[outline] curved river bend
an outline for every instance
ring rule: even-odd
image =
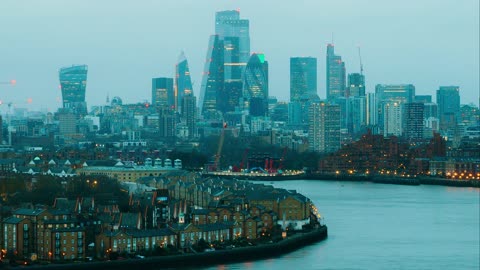
[[[279,188],[294,189],[313,200],[324,218],[329,230],[329,239],[276,258],[210,267],[204,269],[325,269],[480,269],[480,189],[436,186],[414,186],[388,185],[369,183],[299,180],[269,183]]]

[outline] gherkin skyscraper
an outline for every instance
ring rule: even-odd
[[[250,58],[246,67],[244,75],[243,84],[243,97],[247,102],[247,106],[249,109],[250,115],[255,116],[267,116],[268,112],[268,63],[265,59],[264,54],[258,54],[254,53]]]

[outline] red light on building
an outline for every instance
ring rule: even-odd
[[[10,82],[10,84],[14,86],[15,84],[16,86],[17,81],[14,79],[13,78]]]

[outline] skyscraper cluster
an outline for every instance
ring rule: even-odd
[[[249,20],[241,17],[238,10],[218,11],[215,16],[215,33],[209,37],[198,103],[194,92],[188,60],[182,51],[175,66],[173,77],[154,77],[151,82],[151,101],[137,104],[123,104],[120,98],[116,97],[106,107],[95,107],[88,116],[85,98],[88,70],[86,64],[62,68],[59,73],[63,105],[55,117],[60,123],[59,132],[65,136],[78,137],[78,133],[97,131],[104,133],[115,133],[119,132],[141,134],[140,130],[162,139],[180,139],[193,142],[199,138],[219,134],[219,129],[230,128],[235,136],[263,136],[272,143],[302,151],[307,149],[318,152],[334,152],[344,144],[356,140],[368,131],[374,134],[402,137],[410,141],[420,141],[430,138],[436,132],[449,139],[478,135],[478,108],[460,107],[459,86],[440,86],[436,93],[436,103],[431,95],[416,95],[414,84],[377,84],[374,89],[367,89],[365,77],[359,48],[360,68],[358,72],[347,73],[346,64],[332,42],[326,45],[325,65],[318,65],[318,58],[309,56],[290,57],[290,102],[279,102],[269,87],[269,63],[264,53],[257,52],[251,53]],[[325,88],[319,87],[318,74],[324,66],[326,75]],[[318,95],[319,91],[325,94],[323,99]]]

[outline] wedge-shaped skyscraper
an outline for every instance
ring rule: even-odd
[[[219,97],[223,90],[224,84],[224,53],[223,42],[218,35],[213,35],[210,37],[204,70],[200,94],[199,108],[202,115],[207,119],[216,118],[218,115],[218,108],[217,106]]]

